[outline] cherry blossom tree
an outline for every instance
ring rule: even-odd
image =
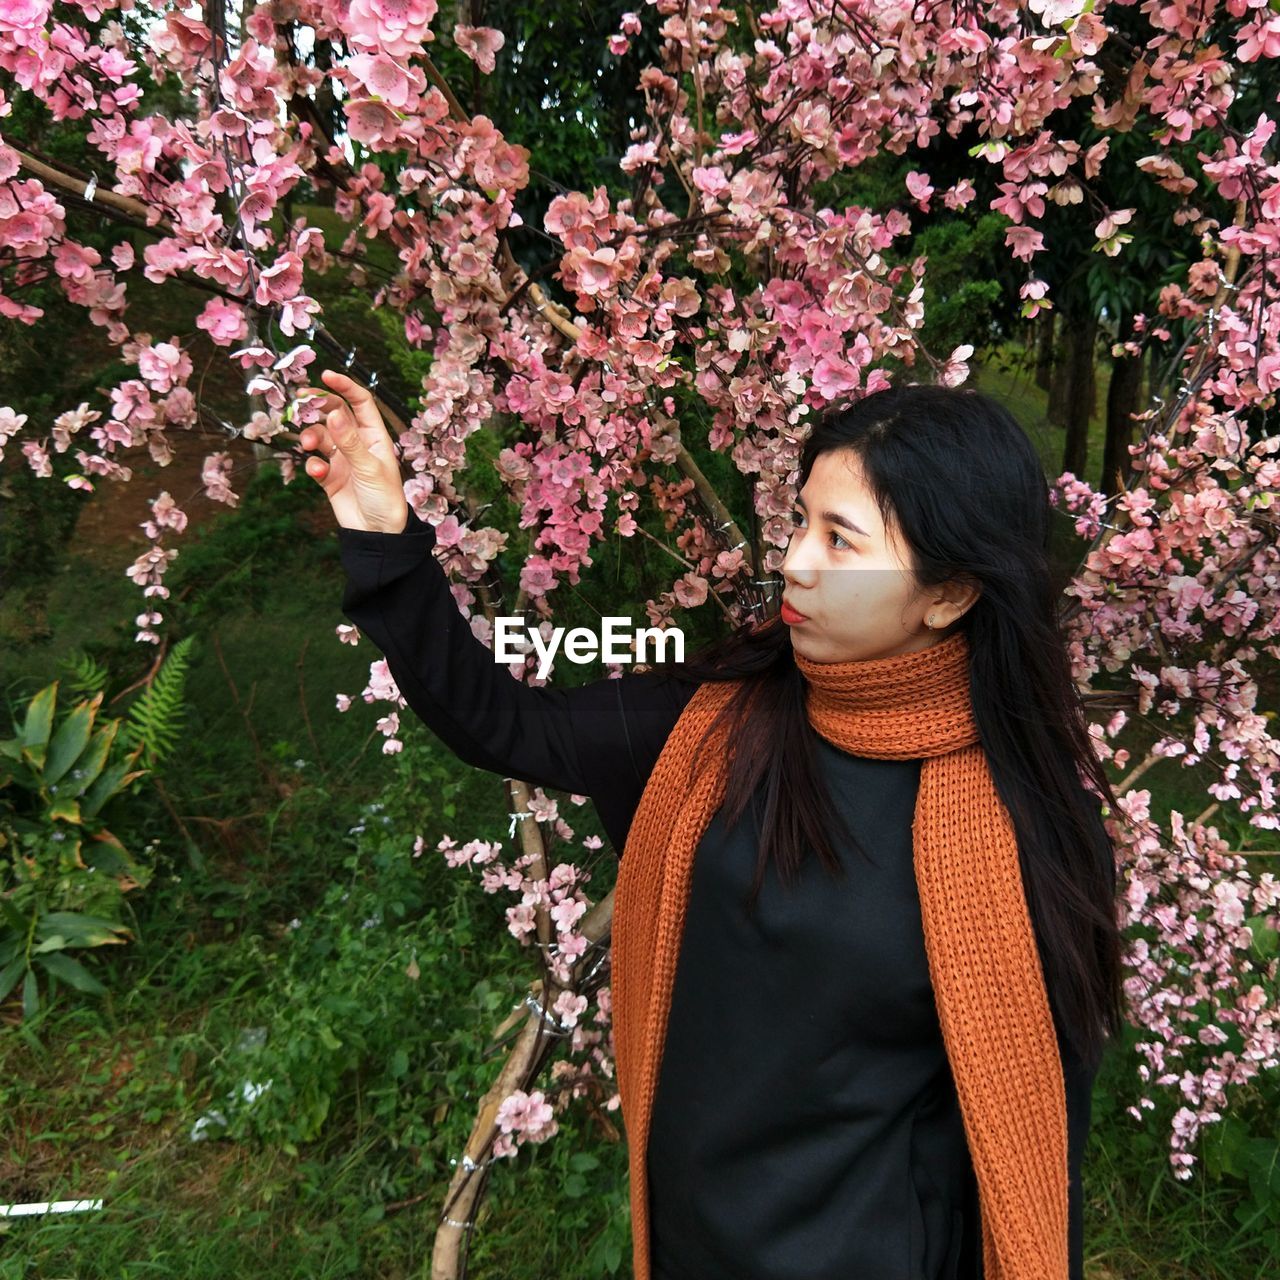
[[[467,112],[440,69],[442,48],[466,57],[483,80],[507,48],[499,27],[444,22],[435,0],[276,0],[235,10],[95,0],[0,0],[0,314],[38,327],[43,311],[23,295],[49,282],[100,327],[131,371],[101,404],[69,405],[50,422],[0,407],[0,441],[37,475],[89,492],[131,481],[120,451],[144,446],[163,465],[174,434],[212,425],[263,445],[291,483],[307,408],[292,397],[319,356],[342,362],[373,388],[409,471],[405,495],[437,531],[439,557],[478,636],[491,643],[496,559],[512,534],[484,523],[466,474],[470,437],[496,437],[496,472],[531,535],[514,608],[549,629],[561,587],[576,584],[604,544],[666,528],[681,572],[643,608],[654,626],[703,608],[737,623],[764,612],[788,536],[799,449],[814,411],[902,379],[965,383],[973,346],[933,352],[921,338],[927,257],[912,252],[913,218],[982,201],[1008,221],[1003,238],[1026,319],[1050,309],[1067,269],[1052,240],[1054,210],[1083,203],[1093,235],[1076,256],[1125,262],[1141,200],[1120,207],[1102,194],[1158,187],[1187,267],[1151,312],[1132,316],[1114,359],[1156,358],[1159,386],[1134,416],[1128,478],[1109,494],[1067,471],[1053,493],[1086,545],[1063,607],[1099,753],[1114,767],[1130,1012],[1138,1034],[1138,1115],[1174,1098],[1169,1153],[1178,1177],[1190,1177],[1195,1139],[1245,1084],[1280,1065],[1276,944],[1280,886],[1221,830],[1277,830],[1275,715],[1258,706],[1259,681],[1280,657],[1276,493],[1280,485],[1280,434],[1266,434],[1280,388],[1280,174],[1274,138],[1280,12],[1260,0],[1034,0],[1033,4],[782,0],[772,7],[658,0],[624,15],[607,51],[621,59],[643,33],[660,52],[638,75],[645,112],[620,160],[617,186],[557,193],[539,213],[540,264],[516,257],[532,156],[487,115]],[[487,1163],[552,1135],[562,1106],[586,1094],[613,1108],[606,953],[611,897],[590,900],[578,859],[552,860],[555,842],[577,837],[555,799],[508,781],[512,844],[444,836],[437,851],[513,898],[508,927],[541,954],[543,974],[511,1021],[522,1025],[449,1188],[432,1274],[455,1275]],[[406,344],[431,356],[421,387],[397,388],[358,361],[315,297],[315,281],[339,272],[367,291],[366,252],[375,240],[393,250],[399,267],[367,300],[399,317]],[[175,279],[207,295],[194,321],[244,379],[245,411],[240,422],[209,421],[182,340],[134,329],[130,293]],[[143,595],[137,641],[164,644],[165,574],[179,553],[187,515],[163,490],[152,499],[147,548],[126,570]],[[96,164],[77,173],[3,128],[16,94],[36,99],[52,121],[85,121]],[[1212,771],[1211,806],[1157,822],[1141,775],[1167,758]],[[860,168],[907,153],[917,158],[896,201],[870,208],[853,197]],[[384,662],[373,662],[363,701],[383,704],[384,752],[398,751],[402,702]],[[303,190],[322,191],[350,229],[340,249],[288,205]],[[205,494],[237,504],[231,454],[214,449],[204,461]],[[736,512],[707,474],[716,454],[746,480],[752,508]],[[102,215],[135,229],[104,258],[79,228]],[[945,145],[965,145],[972,172],[936,184],[929,159]],[[1151,151],[1116,171],[1109,150],[1141,120]],[[1141,723],[1157,737],[1137,761],[1116,737]],[[153,111],[148,94],[177,86],[183,110]],[[532,1087],[560,1039],[548,1092]],[[510,674],[537,682],[530,662]]]

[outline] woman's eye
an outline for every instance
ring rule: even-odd
[[[838,546],[833,545],[833,549],[839,550],[852,549],[852,545],[840,535],[832,531],[827,535],[834,539]],[[793,530],[799,530],[805,527],[804,515],[798,511],[793,513],[791,519]]]

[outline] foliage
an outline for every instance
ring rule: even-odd
[[[160,764],[173,753],[183,726],[183,692],[194,635],[187,635],[175,643],[158,671],[129,709],[127,720],[121,732],[122,745],[139,749],[145,768],[154,773]]]
[[[210,1100],[189,1128],[196,1143],[230,1139],[300,1157],[357,1113],[396,1172],[386,1194],[401,1195],[400,1183],[442,1185],[465,1142],[474,1101],[489,1085],[494,1029],[520,1000],[522,964],[514,945],[496,957],[485,945],[501,915],[491,901],[422,857],[423,844],[406,833],[425,816],[405,797],[429,794],[440,819],[454,818],[465,785],[436,743],[423,747],[416,733],[396,758],[381,798],[361,807],[356,824],[331,844],[332,883],[318,901],[277,929],[249,932],[238,942],[237,967],[259,975],[210,1028],[174,1043],[198,1056]],[[581,1132],[541,1154],[523,1147],[522,1172],[563,1203],[545,1259],[545,1270],[588,1278],[621,1274],[628,1237],[623,1156],[613,1129],[611,1149],[600,1150],[598,1133]],[[527,1227],[493,1223],[486,1209],[477,1267],[518,1245],[530,1275],[544,1273],[531,1254]],[[589,1241],[579,1271],[567,1264],[562,1239],[576,1232]],[[376,1206],[364,1206],[361,1221],[380,1221]]]
[[[31,1019],[40,1006],[38,976],[91,994],[103,994],[105,987],[71,952],[122,943],[131,933],[120,920],[125,893],[145,885],[149,876],[145,862],[130,852],[106,824],[105,808],[148,771],[135,768],[143,747],[124,748],[116,742],[121,720],[95,725],[103,693],[69,707],[55,727],[58,680],[33,697],[15,737],[0,742],[0,966],[0,1000],[21,983],[23,1016]]]
[[[974,269],[974,264],[995,259],[1003,239],[1003,224],[999,216],[987,213],[972,223],[955,218],[926,227],[916,238],[914,248],[927,256],[929,268],[925,277],[925,314],[924,339],[937,349],[951,350],[967,343],[979,351],[999,339],[998,312],[1005,293],[999,281]]]
[[[266,980],[266,1007],[274,1011],[268,1026],[236,1030],[232,1044],[214,1062],[213,1078],[226,1086],[219,1101],[195,1130],[269,1142],[292,1154],[321,1134],[337,1100],[347,1100],[357,1080],[364,1111],[376,1119],[392,1145],[422,1146],[429,1135],[438,1068],[444,1043],[467,1033],[491,1016],[501,996],[488,988],[449,1014],[445,1028],[423,972],[440,972],[457,949],[473,942],[471,922],[428,900],[428,889],[402,832],[394,829],[381,801],[362,808],[359,820],[338,842],[346,849],[329,889],[314,908],[286,923],[278,946],[259,936],[251,943]],[[447,796],[450,783],[436,774]]]
[[[83,497],[64,486],[54,492],[28,469],[0,466],[0,583],[4,584],[0,595],[6,603],[17,598],[27,586],[36,586],[48,578],[78,514]]]
[[[174,593],[185,598],[178,608],[184,627],[192,627],[217,617],[230,606],[245,600],[260,611],[266,604],[266,584],[272,580],[264,568],[293,558],[301,566],[308,562],[299,545],[299,516],[316,509],[316,495],[300,483],[281,485],[279,469],[273,465],[262,468],[246,486],[237,520],[219,520],[185,543],[174,571]]]

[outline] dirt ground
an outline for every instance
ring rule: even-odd
[[[149,541],[141,526],[151,515],[150,501],[167,491],[188,517],[187,529],[182,535],[166,534],[166,544],[179,546],[193,531],[230,513],[234,508],[206,497],[201,479],[205,458],[216,452],[228,452],[232,458],[231,489],[241,496],[258,463],[252,441],[190,430],[173,430],[168,434],[173,457],[167,466],[158,466],[145,446],[118,452],[115,460],[133,469],[133,480],[124,484],[104,478],[95,478],[95,492],[87,494],[71,540],[76,552],[107,569],[119,569],[147,548]],[[315,484],[299,468],[292,483]]]

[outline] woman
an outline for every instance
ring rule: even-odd
[[[680,666],[558,690],[511,681],[458,612],[432,548],[435,531],[407,507],[390,438],[367,391],[329,370],[325,423],[302,431],[308,469],[333,503],[348,582],[342,609],[383,652],[405,701],[468,764],[592,797],[621,858],[613,927],[613,1027],[629,1152],[636,1280],[1082,1280],[1081,1167],[1092,1085],[1105,1044],[1121,1025],[1120,943],[1113,906],[1115,863],[1097,799],[1115,801],[1089,741],[1061,636],[1047,556],[1050,507],[1043,475],[1028,439],[1001,404],[968,388],[893,387],[823,416],[802,448],[795,530],[785,557],[781,617],[744,628]]]

